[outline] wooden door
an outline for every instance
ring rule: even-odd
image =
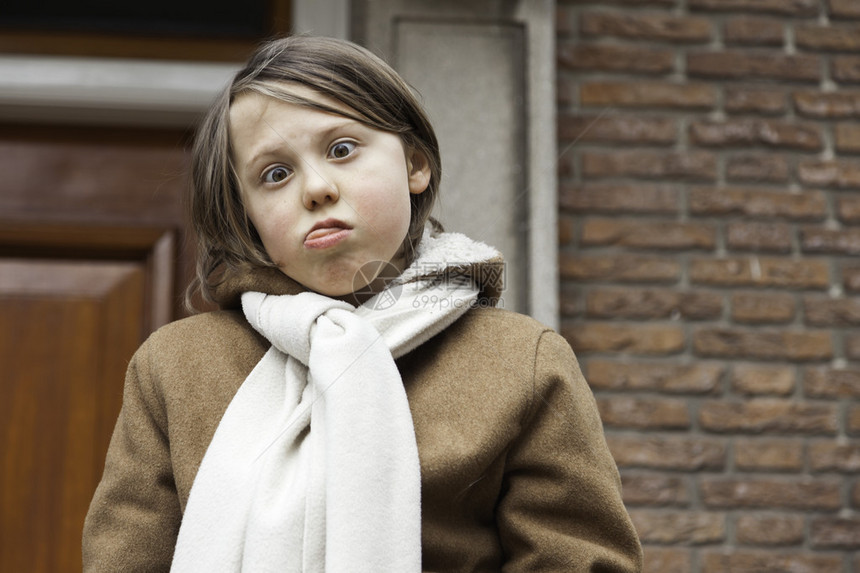
[[[54,572],[81,571],[80,543],[83,520],[102,471],[105,453],[121,402],[124,372],[129,359],[142,340],[154,329],[180,315],[180,292],[192,266],[181,209],[181,195],[187,182],[188,155],[180,132],[98,128],[0,126],[0,207],[0,497],[0,571]]]

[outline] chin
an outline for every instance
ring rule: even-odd
[[[300,277],[297,273],[291,275],[289,268],[280,267],[281,271],[308,290],[322,295],[334,298],[345,296],[350,294],[355,290],[352,285],[354,281],[354,272],[343,271],[336,273],[330,273],[330,276],[325,276],[325,273],[320,273],[324,276],[312,276]]]
[[[309,285],[304,285],[310,290],[322,295],[334,298],[346,296],[352,293],[353,289],[349,287],[341,285],[317,285],[313,286]]]

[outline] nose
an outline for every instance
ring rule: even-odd
[[[326,176],[320,169],[310,165],[306,165],[304,172],[302,194],[303,204],[307,209],[312,210],[327,203],[335,203],[339,198],[339,193],[335,184],[332,178]]]

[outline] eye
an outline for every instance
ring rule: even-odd
[[[330,149],[329,156],[336,159],[341,159],[345,158],[353,153],[356,147],[355,142],[346,141],[342,141],[334,144]]]
[[[265,171],[262,176],[263,182],[272,184],[282,182],[290,176],[291,172],[288,168],[281,166],[276,166]]]

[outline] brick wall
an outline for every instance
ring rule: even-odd
[[[860,74],[860,0],[558,0],[557,29],[560,246],[562,330],[578,354],[598,401],[610,446],[622,472],[625,499],[644,544],[647,572],[860,572],[860,316]]]

